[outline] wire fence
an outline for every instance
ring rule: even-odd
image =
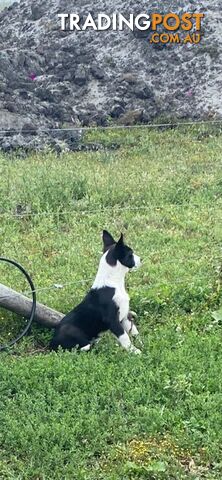
[[[186,277],[182,280],[175,280],[172,282],[164,282],[152,283],[151,281],[141,285],[134,287],[135,288],[150,290],[157,288],[164,287],[169,287],[172,285],[181,285],[186,286],[186,281],[189,281],[189,287],[193,287],[192,286],[194,282],[196,287],[203,289],[203,287],[197,284],[196,280],[192,282],[190,281],[190,277]],[[37,294],[40,292],[46,292],[66,289],[67,287],[71,286],[75,286],[80,284],[87,285],[87,284],[91,285],[94,279],[95,278],[90,278],[79,281],[64,283],[63,285],[59,285],[55,284],[48,287],[39,288],[32,291]],[[29,290],[30,291],[16,292],[17,294],[29,297],[33,292]],[[0,297],[0,301],[10,298],[15,298],[15,294],[10,294],[12,295],[7,295]],[[0,307],[1,309],[1,304]]]
[[[216,120],[190,121],[179,122],[163,123],[138,124],[132,125],[111,125],[81,126],[74,126],[65,128],[53,127],[38,127],[31,129],[25,129],[17,128],[5,129],[0,130],[0,134],[12,134],[15,132],[24,134],[56,132],[67,131],[65,132],[79,131],[77,132],[86,131],[110,130],[131,129],[138,129],[169,128],[173,128],[183,126],[191,126],[218,125],[222,125],[222,119]]]
[[[63,290],[70,286],[76,286],[88,284],[92,284],[94,277],[88,277],[90,278],[61,283],[54,283],[49,286],[37,288],[34,290],[36,294],[50,291]],[[210,259],[214,261],[214,265],[208,263],[211,267],[217,269],[218,271],[222,271],[222,244],[221,246],[221,255],[215,256]],[[143,262],[143,267],[148,263],[153,266],[162,266],[166,265],[175,264],[175,257],[174,260],[162,261],[160,258],[158,262],[152,260]],[[152,283],[150,278],[149,283],[145,285],[141,284],[139,288],[153,289],[162,286],[170,286],[169,282]],[[176,260],[176,265],[185,263],[187,265],[189,261],[196,262],[203,259],[199,256],[192,256],[181,259],[183,260]],[[183,277],[183,280],[174,280],[172,284],[185,284],[188,279],[191,286],[190,277],[186,276],[188,277]],[[25,290],[19,293],[22,295],[28,296],[31,294],[30,290]],[[14,294],[10,294],[5,296],[1,296],[0,299],[1,300],[14,297]]]
[[[108,210],[113,211],[115,210],[121,213],[121,211],[138,212],[142,211],[163,210],[180,208],[184,208],[184,206],[196,208],[199,208],[203,205],[208,205],[210,202],[203,202],[201,198],[201,203],[193,203],[189,202],[181,203],[165,203],[162,205],[156,205],[154,204],[137,206],[111,205],[104,206],[99,208],[91,209],[84,208],[80,210],[73,209],[71,210],[58,210],[34,212],[30,211],[8,212],[0,212],[0,217],[13,218],[31,217],[46,216],[84,215],[83,216],[98,214],[107,213]],[[214,199],[214,204],[207,209],[208,211],[215,210],[215,206],[218,200],[218,206],[222,206],[222,200],[219,196],[218,199]]]
[[[90,278],[86,279],[78,280],[61,284],[53,284],[47,287],[43,287],[35,289],[34,292],[36,293],[54,290],[64,289],[70,286],[78,285],[83,284],[83,285],[93,281],[93,278]],[[32,292],[29,291],[31,290],[27,290],[20,292],[15,292],[18,293],[21,295],[29,296]],[[10,295],[1,296],[0,299],[1,300],[14,297],[14,294],[8,294]]]

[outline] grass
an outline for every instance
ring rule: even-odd
[[[138,312],[138,324],[144,344],[143,353],[140,357],[130,355],[120,349],[108,333],[90,354],[39,352],[40,347],[47,346],[52,333],[35,325],[31,333],[12,350],[0,355],[0,479],[45,480],[117,480],[220,479],[222,475],[221,449],[222,437],[221,397],[222,381],[221,324],[212,318],[212,311],[217,310],[221,302],[221,219],[222,195],[221,158],[222,138],[220,129],[184,128],[161,131],[141,129],[126,132],[116,131],[89,133],[85,141],[119,145],[118,150],[67,154],[57,157],[50,152],[25,158],[0,156],[0,172],[1,254],[20,261],[31,274],[38,290],[38,300],[64,312],[79,302],[92,282],[101,252],[100,231],[105,227],[117,236],[123,230],[128,242],[143,259],[143,267],[127,279],[132,309]],[[24,320],[0,310],[0,342],[7,341],[22,327]],[[1,264],[1,282],[22,292],[28,288],[18,273]],[[50,288],[55,284],[63,285],[72,282],[62,289]]]

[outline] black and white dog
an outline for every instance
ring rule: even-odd
[[[81,303],[77,306],[63,318],[56,329],[50,345],[52,350],[56,350],[60,346],[65,349],[70,349],[76,347],[87,352],[102,332],[109,330],[115,335],[122,347],[129,351],[138,354],[142,352],[131,343],[129,332],[134,336],[138,335],[138,331],[134,323],[132,323],[132,317],[129,308],[129,297],[125,288],[125,276],[128,271],[140,265],[140,258],[134,254],[131,248],[125,245],[122,233],[117,243],[113,238],[105,229],[103,232],[103,252],[96,277],[91,289]]]

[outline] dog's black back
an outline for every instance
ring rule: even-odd
[[[100,333],[104,332],[110,329],[111,325],[107,319],[107,309],[111,302],[115,292],[114,288],[105,287],[98,290],[91,289],[82,302],[65,316],[61,321],[59,325],[56,329],[55,333],[50,345],[53,350],[57,350],[58,346],[60,346],[65,349],[70,349],[77,346],[81,348],[91,343],[93,339],[96,339]],[[113,312],[113,318],[115,319],[118,313],[118,308],[114,303],[112,308]]]

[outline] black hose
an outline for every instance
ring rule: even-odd
[[[30,276],[26,271],[20,264],[13,260],[8,259],[3,257],[0,257],[0,261],[2,261],[11,264],[16,267],[23,273],[27,280],[31,288],[32,296],[32,306],[30,314],[30,317],[27,324],[24,329],[16,338],[12,340],[6,345],[0,345],[0,351],[6,350],[13,345],[18,342],[21,338],[25,336],[29,329],[34,319],[35,314],[36,310],[36,294],[35,287]]]

